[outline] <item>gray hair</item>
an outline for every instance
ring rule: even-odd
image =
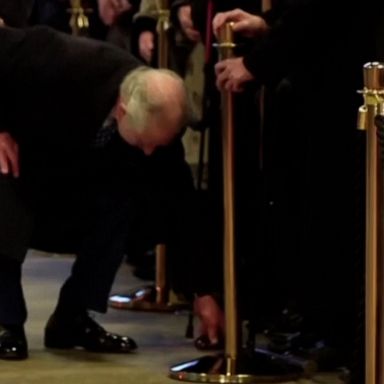
[[[130,72],[124,79],[120,87],[120,92],[121,100],[125,107],[127,113],[126,117],[131,127],[139,132],[145,130],[148,126],[150,119],[157,115],[161,115],[164,111],[165,105],[168,99],[166,89],[160,89],[155,92],[150,91],[151,80],[153,80],[160,75],[174,79],[179,84],[184,96],[180,98],[181,117],[180,126],[186,124],[190,114],[189,104],[186,90],[182,79],[173,71],[166,69],[155,69],[148,67],[141,66]]]

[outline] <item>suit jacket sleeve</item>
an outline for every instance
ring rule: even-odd
[[[0,126],[17,135],[28,134],[30,139],[41,137],[57,140],[66,138],[80,140],[88,138],[101,126],[117,99],[120,84],[125,75],[141,64],[128,53],[109,44],[86,38],[76,38],[45,27],[36,27],[24,30],[19,30],[8,28],[0,29],[0,79],[2,86],[0,97]]]

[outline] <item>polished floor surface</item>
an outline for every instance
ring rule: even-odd
[[[110,309],[106,315],[99,315],[95,318],[108,330],[132,336],[139,345],[138,351],[128,355],[112,355],[89,353],[80,350],[68,351],[60,351],[46,350],[43,345],[43,330],[47,319],[54,307],[60,286],[69,272],[72,261],[72,256],[60,256],[31,251],[25,264],[23,279],[29,311],[29,318],[26,328],[30,350],[30,357],[27,361],[15,362],[0,361],[0,384],[121,384],[168,384],[176,382],[167,377],[168,366],[202,355],[193,348],[192,341],[184,338],[187,318],[185,314],[158,314]],[[121,293],[132,287],[143,283],[133,277],[128,266],[123,265],[116,280],[113,291]],[[311,381],[301,380],[300,384],[321,383],[332,384],[341,383],[332,375],[319,375]]]

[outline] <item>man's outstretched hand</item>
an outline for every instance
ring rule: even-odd
[[[213,296],[209,295],[204,295],[195,299],[194,304],[194,312],[198,317],[200,321],[200,335],[206,335],[212,344],[217,344],[220,338],[220,336],[224,334],[224,314],[222,310]]]

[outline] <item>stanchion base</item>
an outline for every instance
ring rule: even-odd
[[[156,287],[152,285],[145,286],[136,288],[125,294],[118,294],[112,295],[109,299],[109,306],[116,309],[141,311],[156,312],[174,312],[186,309],[189,307],[188,303],[160,303],[156,301]]]
[[[169,377],[176,380],[203,383],[220,383],[239,384],[262,383],[284,383],[304,377],[310,377],[316,370],[316,364],[311,361],[304,361],[291,356],[280,355],[261,349],[257,349],[252,353],[244,353],[240,354],[237,360],[237,374],[227,374],[227,360],[224,354],[212,356],[205,356],[200,358],[175,365],[170,368]]]

